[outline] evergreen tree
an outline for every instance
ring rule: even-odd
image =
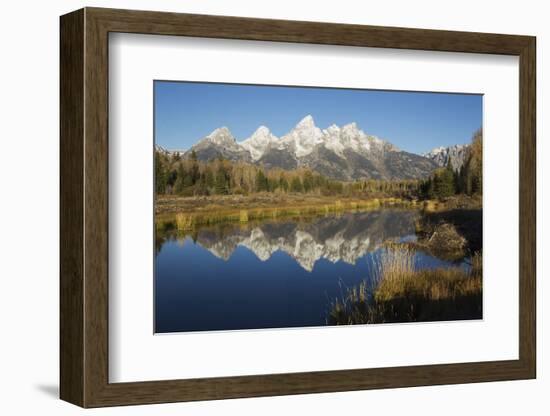
[[[476,193],[481,194],[482,192],[482,131],[481,129],[476,132],[472,141],[470,152],[469,167],[471,171],[472,177],[472,193]]]
[[[194,186],[194,183],[192,178],[191,173],[187,173],[189,174],[184,174],[183,185],[184,188],[188,189]]]
[[[177,178],[177,171],[176,169],[172,169],[168,174],[167,184],[167,188],[169,187],[173,188],[176,180]]]
[[[207,188],[206,181],[206,175],[202,174],[201,174],[195,186],[195,193],[198,195],[208,195],[209,193],[208,186]]]
[[[211,168],[209,167],[207,167],[205,174],[205,184],[208,189],[211,190],[214,188],[215,184],[215,177],[213,172]]]
[[[277,189],[278,185],[278,180],[275,178],[267,177],[267,181],[268,189],[269,192],[273,192]]]
[[[262,192],[269,191],[269,186],[268,179],[265,175],[262,169],[259,169],[256,176],[256,189],[258,192]]]
[[[450,196],[456,194],[457,190],[456,181],[456,173],[451,163],[451,159],[449,158],[444,174],[444,178],[447,195],[445,196]]]
[[[420,188],[420,192],[423,198],[431,199],[435,198],[434,183],[434,181],[432,177],[430,177],[421,183]]]
[[[465,187],[466,189],[465,182],[465,168],[464,163],[460,168],[457,173],[456,180],[456,189],[457,193],[461,194],[465,193]]]
[[[185,172],[183,167],[181,164],[178,166],[176,178],[174,185],[174,192],[179,195],[182,195],[184,192],[185,186],[184,182],[185,178]]]
[[[303,192],[303,187],[299,177],[298,176],[294,176],[291,182],[290,188],[291,192]]]
[[[482,194],[482,131],[478,130],[475,134],[472,140],[467,157],[461,171],[460,179],[461,185],[460,191],[469,195],[478,194]]]
[[[229,193],[229,181],[224,168],[221,164],[220,165],[216,174],[214,178],[214,185],[215,193],[218,194],[224,195]]]
[[[288,191],[289,186],[288,182],[282,174],[279,178],[279,181],[278,186],[280,190],[285,192]]]
[[[438,198],[445,198],[454,195],[455,191],[454,186],[454,176],[452,172],[452,166],[451,169],[447,168],[442,169],[438,171],[434,174],[433,183],[433,188],[434,196]]]
[[[313,187],[313,176],[311,172],[309,170],[304,173],[303,182],[303,189],[306,193],[311,191]]]
[[[166,192],[167,178],[168,180],[167,174],[160,152],[156,151],[154,159],[155,177],[155,190],[156,194],[163,194]]]
[[[191,161],[191,166],[189,174],[191,178],[191,183],[194,185],[199,179],[200,175],[198,162],[197,157],[195,150],[193,150],[190,157]]]

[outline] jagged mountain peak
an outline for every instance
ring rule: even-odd
[[[324,217],[300,226],[286,222],[280,222],[248,228],[237,227],[222,236],[207,232],[199,232],[196,242],[211,252],[214,256],[227,260],[239,246],[249,248],[261,261],[267,261],[275,252],[284,252],[292,258],[306,271],[312,271],[317,263],[323,259],[335,263],[341,261],[348,264],[354,264],[367,253],[374,251],[385,241],[398,236],[405,232],[414,233],[414,226],[417,214],[414,210],[398,214],[394,211],[387,210],[371,213],[348,213],[338,217]],[[364,226],[356,228],[354,218],[362,218]]]
[[[282,137],[280,144],[284,147],[290,147],[297,158],[303,157],[311,153],[315,146],[323,142],[323,132],[315,125],[313,117],[311,115],[307,115],[287,134]]]
[[[256,135],[265,135],[270,134],[270,130],[267,126],[263,125],[260,125],[253,134],[253,136]]]
[[[358,127],[356,122],[350,122],[352,123],[345,124],[342,128],[342,130],[349,131],[360,131]]]
[[[235,161],[240,160],[249,162],[251,159],[250,153],[240,145],[237,143],[235,138],[227,127],[224,126],[216,129],[192,146],[184,155],[184,157],[188,157],[194,150],[199,160],[212,160],[220,157]]]
[[[218,143],[222,143],[228,141],[234,142],[236,141],[230,130],[227,127],[223,126],[224,127],[217,128],[205,137],[207,138],[214,142]]]
[[[261,125],[253,132],[251,136],[242,142],[240,143],[244,143],[252,140],[253,141],[272,141],[273,139],[277,139],[277,137],[273,135],[269,128],[265,125]]]
[[[434,148],[428,152],[423,153],[424,156],[435,155],[440,153],[444,151],[445,151],[446,148],[444,146],[440,146],[435,148]]]
[[[453,168],[456,170],[460,169],[464,163],[466,159],[469,147],[469,145],[465,144],[457,144],[446,147],[440,146],[435,148],[428,152],[421,154],[425,157],[435,162],[438,166],[443,167],[447,165],[450,161]]]
[[[256,130],[250,137],[243,141],[238,143],[243,147],[250,152],[252,159],[256,161],[262,157],[262,156],[271,145],[277,142],[277,137],[272,134],[268,127],[262,125],[256,129]]]
[[[333,124],[322,130],[316,126],[312,115],[306,115],[286,134],[279,138],[274,135],[266,125],[261,125],[245,140],[238,142],[226,126],[216,129],[199,141],[186,152],[184,157],[189,157],[191,151],[195,151],[199,160],[208,161],[219,158],[263,165],[266,169],[276,168],[285,169],[308,168],[316,171],[332,179],[351,180],[368,178],[379,179],[407,179],[427,177],[441,162],[431,157],[420,156],[402,151],[389,142],[365,133],[356,122],[350,122],[342,126]]]
[[[330,126],[323,130],[323,133],[329,133],[338,132],[340,131],[340,127],[334,123],[330,125]]]
[[[307,115],[301,120],[300,120],[296,126],[297,127],[306,127],[310,128],[315,127],[315,124],[314,119],[312,115]]]

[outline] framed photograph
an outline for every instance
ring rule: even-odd
[[[535,37],[91,8],[61,16],[61,213],[60,398],[83,407],[93,407],[524,379],[536,378],[535,287],[535,113]]]

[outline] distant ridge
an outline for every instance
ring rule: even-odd
[[[422,155],[434,161],[437,165],[441,167],[446,167],[450,160],[452,166],[455,170],[459,170],[465,162],[469,149],[469,145],[455,145],[447,147],[440,147],[432,149],[431,151]]]
[[[367,134],[354,122],[342,126],[332,125],[325,129],[317,127],[312,116],[308,115],[303,118],[286,134],[279,138],[272,133],[267,126],[259,126],[250,137],[238,142],[227,127],[219,127],[201,139],[182,155],[187,158],[194,151],[200,161],[209,161],[220,157],[233,161],[241,161],[262,165],[268,168],[294,169],[301,167],[307,167],[333,179],[344,180],[371,179],[416,179],[428,177],[433,170],[440,166],[440,160],[434,157],[404,152],[389,142],[372,135]]]

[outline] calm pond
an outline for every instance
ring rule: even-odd
[[[376,211],[360,212],[311,218],[307,220],[282,220],[198,228],[193,233],[185,234],[173,232],[157,233],[156,240],[155,279],[155,333],[220,330],[321,326],[327,325],[327,316],[332,301],[342,295],[344,289],[358,284],[363,281],[372,282],[376,277],[376,264],[383,243],[389,240],[404,241],[415,239],[415,222],[420,213],[414,210],[383,209]],[[434,268],[452,264],[418,251],[415,255],[415,265],[422,268]]]

